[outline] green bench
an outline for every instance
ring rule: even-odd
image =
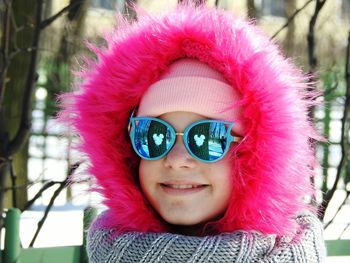
[[[327,251],[327,255],[330,256],[349,256],[350,258],[350,239],[346,240],[326,240]]]
[[[54,247],[44,248],[26,248],[24,249],[20,247],[19,230],[20,210],[13,208],[6,213],[5,224],[6,233],[5,236],[5,249],[0,252],[0,263],[35,263],[39,262],[44,263],[87,263],[88,260],[85,248],[86,242],[86,231],[92,220],[97,215],[97,210],[89,208],[84,210],[84,224],[83,245],[79,246]],[[350,256],[350,240],[328,240],[326,241],[328,256]]]
[[[0,263],[38,263],[36,262],[45,263],[87,263],[88,261],[85,247],[86,245],[86,231],[91,222],[97,215],[97,210],[93,208],[88,208],[84,210],[84,218],[83,245],[79,246],[54,247],[42,248],[21,248],[19,234],[20,209],[12,208],[7,211],[5,221],[5,239],[4,250],[0,254]]]

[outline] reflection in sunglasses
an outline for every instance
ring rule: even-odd
[[[184,133],[177,133],[173,127],[168,123],[158,118],[144,117],[136,117],[130,119],[129,131],[133,147],[137,154],[141,157],[148,160],[156,160],[165,156],[171,149],[175,143],[176,139],[176,136],[183,136],[183,142],[190,155],[199,160],[205,162],[212,162],[220,160],[227,152],[231,142],[237,141],[240,139],[231,135],[231,131],[233,124],[232,122],[228,122],[216,120],[203,120],[195,122],[186,127]]]

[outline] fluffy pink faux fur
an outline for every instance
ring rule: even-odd
[[[128,119],[132,110],[137,107],[145,91],[167,68],[172,61],[184,57],[196,58],[221,72],[227,79],[242,95],[243,116],[240,120],[246,127],[244,141],[229,155],[232,159],[234,188],[230,204],[224,217],[213,225],[218,232],[240,230],[256,230],[265,233],[286,234],[294,232],[293,217],[303,210],[311,208],[302,200],[304,196],[312,193],[310,179],[314,174],[315,157],[310,142],[310,138],[321,139],[308,119],[308,108],[314,104],[312,98],[316,94],[309,92],[308,79],[300,71],[281,55],[277,47],[255,26],[241,19],[230,15],[222,11],[202,7],[196,8],[189,5],[184,5],[159,17],[154,16],[138,11],[138,22],[130,25],[119,16],[118,29],[106,39],[108,47],[104,49],[91,47],[98,57],[97,62],[90,62],[89,67],[82,72],[83,81],[78,92],[65,95],[69,102],[61,113],[62,119],[68,119],[81,137],[80,150],[88,155],[91,165],[88,172],[95,177],[109,209],[110,220],[108,226],[117,228],[121,231],[167,231],[167,226],[151,208],[140,191],[137,178],[139,159],[132,150],[127,131]]]

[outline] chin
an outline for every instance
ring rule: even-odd
[[[165,219],[165,221],[172,225],[187,226],[196,225],[201,223],[201,221],[195,220],[174,220],[173,218],[168,220]]]
[[[203,225],[203,224],[216,219],[208,218],[184,218],[184,216],[180,217],[180,218],[172,216],[167,216],[162,218],[168,223],[172,225],[185,226]]]

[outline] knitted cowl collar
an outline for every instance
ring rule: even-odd
[[[266,262],[296,262],[319,263],[325,262],[326,251],[322,235],[322,225],[314,215],[308,214],[299,215],[295,220],[298,227],[297,232],[292,236],[287,236],[265,235],[255,231],[246,232],[244,231],[237,231],[229,233],[222,233],[217,235],[200,237],[188,236],[166,233],[152,233],[130,232],[120,235],[116,235],[114,229],[105,229],[99,225],[101,220],[108,218],[108,214],[106,213],[99,216],[90,229],[89,233],[87,246],[88,250],[89,262],[93,263],[108,262],[124,262],[128,263],[133,262],[155,262],[180,263],[185,262],[189,263],[200,262]]]
[[[171,62],[183,57],[196,58],[222,73],[228,81],[242,96],[240,103],[244,111],[241,119],[236,121],[245,124],[244,139],[233,151],[231,156],[232,162],[233,192],[228,209],[223,218],[213,224],[219,232],[239,230],[255,230],[263,233],[286,234],[295,231],[296,225],[292,219],[302,210],[311,209],[303,201],[303,196],[312,194],[310,179],[315,173],[315,163],[314,154],[309,138],[320,139],[308,119],[308,109],[315,104],[309,99],[315,96],[308,85],[308,79],[286,59],[281,55],[277,47],[253,24],[219,10],[189,5],[183,5],[160,16],[154,16],[138,10],[138,21],[130,25],[120,16],[117,23],[118,28],[111,34],[105,38],[107,45],[103,49],[88,45],[97,57],[95,61],[86,60],[88,67],[79,73],[82,80],[77,91],[63,96],[65,108],[61,113],[61,119],[68,121],[81,138],[79,149],[88,156],[90,165],[88,171],[96,180],[96,190],[104,196],[104,203],[111,212],[110,220],[105,222],[106,226],[116,228],[120,231],[148,231],[157,232],[166,231],[167,227],[146,201],[139,188],[138,181],[138,171],[139,159],[132,149],[127,131],[127,126],[131,111],[137,107],[145,91],[168,67]]]

